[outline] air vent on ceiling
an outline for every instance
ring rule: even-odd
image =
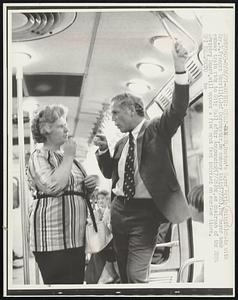
[[[77,13],[45,13],[39,12],[41,13],[12,13],[12,38],[14,42],[28,41],[45,38],[51,36],[64,30],[73,24],[76,18]]]

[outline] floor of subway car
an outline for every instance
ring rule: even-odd
[[[12,279],[12,284],[15,285],[23,285],[24,283],[24,277],[23,262],[23,258],[14,256],[13,258]],[[33,255],[32,257],[30,256],[29,260],[29,264],[30,284],[32,284],[32,285],[36,284],[36,280],[35,261]],[[107,270],[105,267],[100,278],[98,284],[106,284],[115,283],[114,278],[112,278],[110,272],[109,274]],[[43,283],[41,278],[40,273],[38,273],[40,285],[41,284]],[[88,259],[87,258],[86,265],[88,261]],[[86,282],[83,283],[86,284]]]

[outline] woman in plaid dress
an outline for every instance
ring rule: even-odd
[[[73,138],[69,138],[66,120],[66,110],[63,106],[57,105],[47,106],[35,115],[31,128],[33,137],[36,143],[42,143],[31,154],[27,171],[29,186],[33,194],[34,200],[30,208],[29,218],[30,230],[30,237],[29,235],[30,246],[40,270],[43,280],[45,284],[74,284],[83,283],[84,279],[85,261],[84,241],[85,235],[85,229],[87,214],[87,209],[85,200],[86,194],[90,194],[95,188],[96,184],[96,176],[93,175],[87,176],[84,170],[80,164],[75,158],[76,150],[76,143]]]

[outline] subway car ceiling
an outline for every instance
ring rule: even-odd
[[[156,110],[154,104],[162,109],[170,102],[173,84],[173,69],[172,58],[170,50],[171,42],[163,22],[165,22],[174,36],[181,40],[192,55],[189,60],[187,66],[190,76],[190,101],[201,96],[202,90],[201,74],[202,64],[202,27],[198,17],[191,14],[191,18],[183,18],[175,11],[167,11],[160,14],[147,11],[78,12],[55,13],[33,12],[26,11],[25,13],[12,13],[12,40],[11,51],[13,55],[12,62],[14,62],[16,53],[26,53],[30,58],[23,68],[23,100],[26,148],[28,147],[30,133],[29,112],[36,107],[40,107],[47,104],[60,103],[68,107],[68,120],[70,132],[75,136],[79,145],[77,155],[81,161],[85,160],[91,141],[98,130],[103,130],[103,121],[108,118],[108,111],[110,100],[114,95],[127,91],[141,96],[147,109],[148,116],[152,117]],[[13,144],[17,146],[17,107],[16,68],[12,67],[13,125]],[[18,151],[13,151],[16,158]]]

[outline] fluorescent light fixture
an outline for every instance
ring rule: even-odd
[[[42,92],[44,93],[50,91],[52,88],[52,86],[46,83],[44,83],[37,85],[35,88],[35,90],[39,91],[37,92]]]
[[[27,53],[23,52],[14,52],[12,53],[13,65],[15,67],[22,66],[22,67],[28,64],[31,58],[31,55]]]
[[[136,79],[132,80],[126,84],[128,88],[129,88],[132,93],[139,94],[143,94],[149,91],[150,89],[151,91],[151,87],[146,81],[139,79]]]
[[[188,19],[192,20],[190,19],[195,19],[195,15],[193,11],[193,10],[186,9],[188,10],[183,9],[181,10],[175,10],[176,16],[177,14],[180,18],[190,20]]]
[[[138,69],[145,75],[152,78],[154,77],[158,77],[163,71],[164,73],[164,67],[160,65],[152,63],[139,63],[136,65],[137,69]]]
[[[160,51],[163,53],[170,53],[171,48],[172,50],[173,43],[172,39],[168,36],[162,35],[158,36],[155,36],[150,39],[150,41],[153,45],[155,47]]]

